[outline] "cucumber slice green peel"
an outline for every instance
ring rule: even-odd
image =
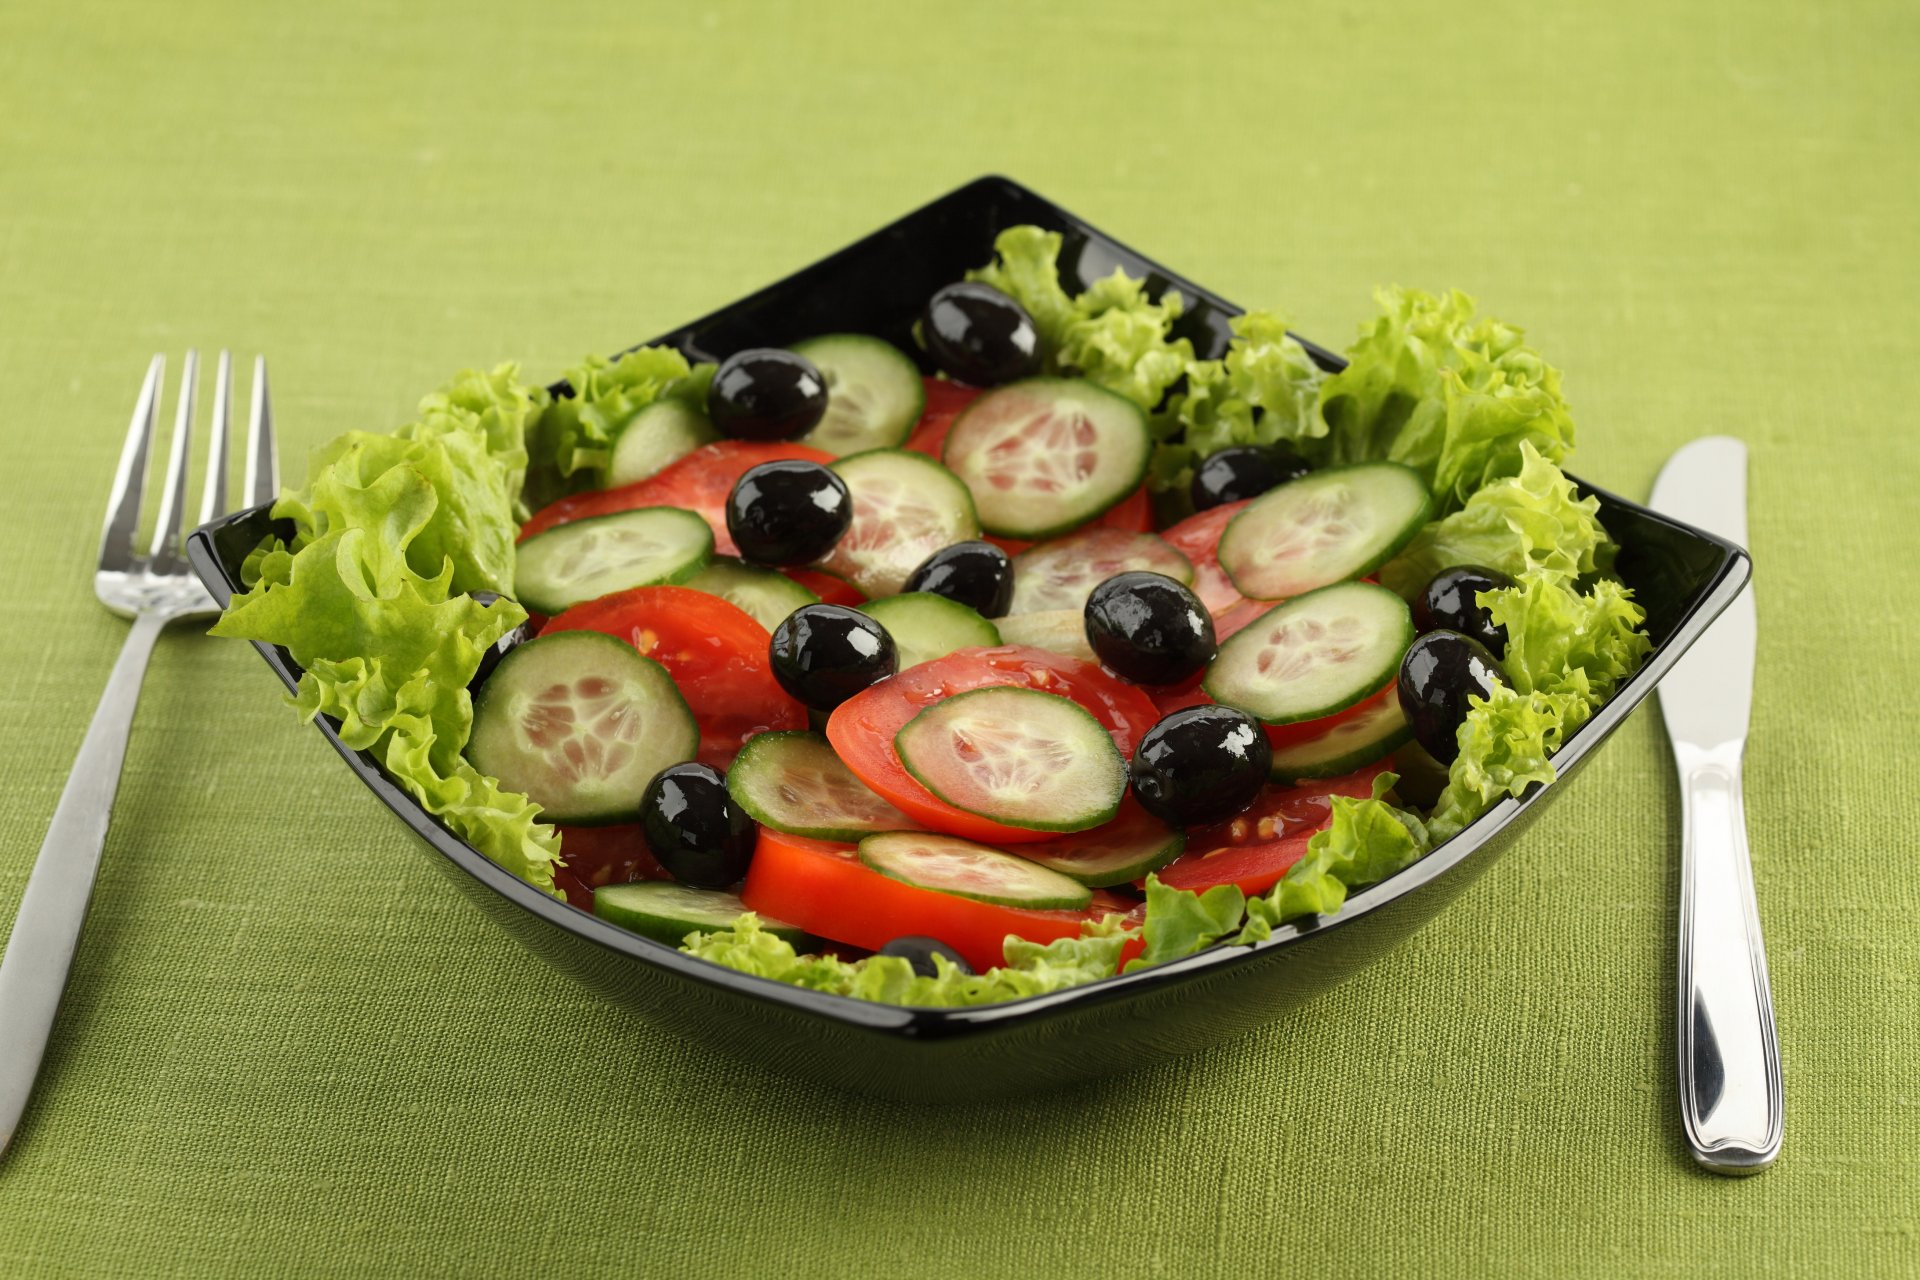
[[[927,707],[906,724],[895,737],[895,747],[905,768],[937,797],[956,807],[1007,826],[1033,830],[1071,832],[1097,827],[1115,816],[1127,789],[1127,769],[1107,730],[1084,708],[1064,697],[1029,689],[994,686],[959,694]]]
[[[1190,586],[1194,579],[1194,566],[1184,554],[1155,535],[1094,528],[1033,546],[1013,557],[1015,586],[1009,615],[1066,610],[1081,612],[1096,585],[1124,571],[1141,570],[1158,573]]]
[[[1311,591],[1268,610],[1223,643],[1201,686],[1215,702],[1239,708],[1269,724],[1287,724],[1331,715],[1375,695],[1395,673],[1415,635],[1407,603],[1386,587],[1351,581]]]
[[[906,355],[882,339],[860,334],[831,334],[796,343],[791,350],[811,361],[820,371],[828,391],[828,404],[821,421],[799,442],[838,456],[903,444],[925,408],[925,384],[917,366]]]
[[[823,735],[802,731],[761,733],[748,740],[727,773],[729,795],[755,822],[782,832],[830,841],[856,842],[868,834],[911,827],[912,821],[865,786],[839,758]]]
[[[1311,779],[1342,776],[1371,763],[1411,740],[1412,732],[1396,693],[1391,693],[1377,706],[1360,710],[1312,738],[1273,749],[1270,777],[1277,782],[1290,783]]]
[[[830,466],[847,483],[853,502],[853,522],[832,551],[813,566],[848,580],[868,597],[877,597],[898,593],[915,568],[932,553],[954,543],[979,537],[980,527],[968,488],[941,464],[921,454],[895,449],[877,449],[836,459]]]
[[[712,555],[713,530],[697,513],[673,507],[648,507],[578,520],[555,526],[519,544],[516,551],[517,600],[533,611],[554,615],[577,603],[633,587],[681,583],[698,573]]]
[[[742,609],[771,632],[795,610],[808,604],[819,603],[819,596],[776,570],[747,564],[733,558],[720,558],[714,560],[686,582],[685,586],[722,598]]]
[[[951,599],[928,592],[912,592],[864,602],[856,608],[881,623],[895,642],[900,670],[945,656],[960,648],[997,646],[1004,643],[998,626],[971,608]]]
[[[1091,889],[1078,881],[1023,858],[958,837],[926,832],[894,832],[869,836],[860,842],[857,855],[866,866],[896,880],[916,887],[993,904],[1039,910],[1076,910],[1085,908],[1091,900]]]
[[[498,780],[507,790],[523,792],[542,807],[548,820],[586,825],[626,821],[637,816],[645,786],[665,766],[693,758],[699,743],[698,725],[667,670],[618,639],[593,631],[569,631],[529,640],[507,654],[478,693],[466,756],[476,769]]]
[[[1218,560],[1236,588],[1250,599],[1281,600],[1374,571],[1408,543],[1432,515],[1432,500],[1420,473],[1398,463],[1373,462],[1318,471],[1268,491],[1234,516],[1220,535]]]
[[[699,408],[676,396],[653,402],[639,410],[615,438],[600,488],[614,488],[648,479],[700,446],[719,440],[721,436]]]
[[[726,930],[748,909],[738,896],[726,891],[695,888],[669,881],[644,881],[599,887],[593,894],[594,915],[639,934],[678,948],[693,933]],[[761,917],[762,929],[799,948],[810,946],[813,939],[804,931],[785,922]]]
[[[1085,380],[1042,377],[1016,381],[981,395],[957,417],[943,447],[942,459],[970,488],[983,526],[996,535],[1034,540],[1055,536],[1099,516],[1137,489],[1145,476],[1151,445],[1145,415],[1133,402]]]
[[[1139,823],[1116,822],[1115,826],[1126,828],[1105,836],[1100,832],[1090,832],[1064,838],[1020,846],[1022,856],[1094,888],[1131,883],[1170,863],[1183,851],[1185,838],[1181,832],[1145,818]]]

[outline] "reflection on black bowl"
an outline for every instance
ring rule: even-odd
[[[1272,1021],[1396,946],[1453,899],[1522,835],[1536,813],[1637,705],[1745,583],[1751,568],[1742,549],[1589,486],[1581,488],[1599,498],[1604,525],[1623,547],[1616,568],[1646,608],[1655,650],[1641,671],[1556,756],[1562,782],[1501,803],[1434,853],[1387,881],[1357,893],[1331,918],[1283,928],[1257,947],[1215,949],[1166,966],[1042,997],[971,1010],[916,1010],[885,1007],[794,988],[706,964],[557,902],[506,873],[444,829],[386,776],[370,756],[343,747],[329,722],[316,725],[357,776],[415,832],[456,887],[557,969],[655,1024],[774,1069],[888,1097],[951,1102],[1042,1089],[1192,1052]],[[822,332],[871,332],[911,352],[910,325],[929,294],[990,257],[993,238],[1005,227],[1029,222],[1066,233],[1062,279],[1083,286],[1117,266],[1188,303],[1178,328],[1203,356],[1220,354],[1235,306],[1129,249],[1012,180],[981,178],[786,279],[658,339],[697,359],[716,360],[747,346],[780,346]],[[190,539],[194,566],[222,605],[236,589],[241,561],[272,523],[263,507],[208,525]],[[273,671],[291,688],[301,674],[284,651],[258,645]],[[1308,344],[1316,359],[1338,368],[1337,356]]]

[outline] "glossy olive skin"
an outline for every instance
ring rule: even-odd
[[[707,764],[686,762],[664,768],[648,785],[641,801],[641,823],[644,840],[657,861],[679,882],[700,888],[721,889],[737,883],[747,874],[759,830],[753,820],[729,798],[723,775]]]
[[[1178,683],[1202,672],[1218,652],[1212,617],[1190,589],[1165,575],[1144,571],[1130,571],[1113,576],[1094,587],[1084,608],[1086,635],[1095,653],[1108,668],[1138,684],[1163,685]]]
[[[728,529],[743,558],[758,564],[781,566],[805,564],[826,555],[850,527],[853,511],[850,493],[842,478],[825,465],[804,460],[780,460],[753,466],[742,475],[730,493],[724,513]]]
[[[1513,579],[1500,571],[1480,566],[1464,565],[1443,570],[1431,580],[1412,604],[1412,615],[1416,630],[1422,633],[1443,629],[1457,631],[1478,641],[1496,656],[1504,655],[1507,639],[1505,628],[1495,623],[1488,610],[1476,603],[1477,593],[1515,586]]]
[[[1402,661],[1397,687],[1399,700],[1419,744],[1440,763],[1450,765],[1458,754],[1457,731],[1469,711],[1470,697],[1489,698],[1500,679],[1500,663],[1482,643],[1455,630],[1434,630],[1417,638]]]
[[[718,431],[731,438],[758,441],[784,441],[796,439],[816,426],[827,408],[828,394],[826,382],[816,365],[794,352],[775,348],[751,348],[732,355],[717,368],[707,395],[707,414]]]
[[[932,554],[913,571],[903,588],[903,592],[927,592],[945,597],[967,606],[989,619],[1005,616],[1011,605],[1014,588],[1014,570],[1010,559],[1003,549],[987,541],[968,541],[950,545]]]
[[[805,705],[819,711],[830,711],[848,698],[898,670],[895,643],[882,625],[867,615],[840,605],[812,604],[794,610],[772,633],[769,650],[772,672],[785,690]]]
[[[532,637],[530,621],[524,620],[504,634],[483,653],[477,669],[468,687],[471,692],[477,692],[490,676],[505,656],[519,645]],[[469,593],[473,599],[484,605],[490,606],[502,598],[498,593],[482,590]]]
[[[934,938],[921,936],[901,936],[886,943],[877,954],[905,958],[916,975],[933,979],[939,976],[933,957],[937,955],[943,956],[961,973],[971,975],[974,971],[965,959],[954,949]]]
[[[1146,811],[1179,828],[1202,826],[1226,820],[1252,803],[1268,780],[1272,748],[1260,723],[1236,708],[1209,704],[1178,709],[1155,723],[1140,740],[1131,763],[1132,792]]]
[[[1286,482],[1307,474],[1312,468],[1290,451],[1275,446],[1249,445],[1228,447],[1211,454],[1198,465],[1190,485],[1190,494],[1195,512],[1256,497]]]
[[[943,287],[930,298],[920,317],[920,329],[926,350],[938,368],[956,380],[977,387],[993,387],[1038,373],[1041,363],[1038,333],[1030,316],[1018,302],[1001,291],[982,283],[964,282]]]

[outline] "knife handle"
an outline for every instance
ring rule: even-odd
[[[1683,859],[1678,961],[1679,999],[1677,1026],[1679,1094],[1686,1139],[1697,1162],[1721,1174],[1751,1174],[1768,1166],[1777,1156],[1783,1133],[1784,1103],[1780,1058],[1752,875],[1742,799],[1740,744],[1730,743],[1714,749],[1682,748],[1677,752],[1682,801]]]

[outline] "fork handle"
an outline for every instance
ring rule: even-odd
[[[1782,1140],[1784,1103],[1780,1057],[1749,855],[1742,793],[1739,743],[1709,749],[1687,748],[1679,753],[1683,832],[1681,913],[1679,930],[1677,1038],[1680,1106],[1687,1142],[1697,1162],[1711,1172],[1749,1175],[1773,1163]]]
[[[32,1090],[77,947],[100,860],[143,677],[156,640],[169,619],[163,614],[137,614],[76,758],[23,895],[0,967],[0,1152],[9,1144]]]

